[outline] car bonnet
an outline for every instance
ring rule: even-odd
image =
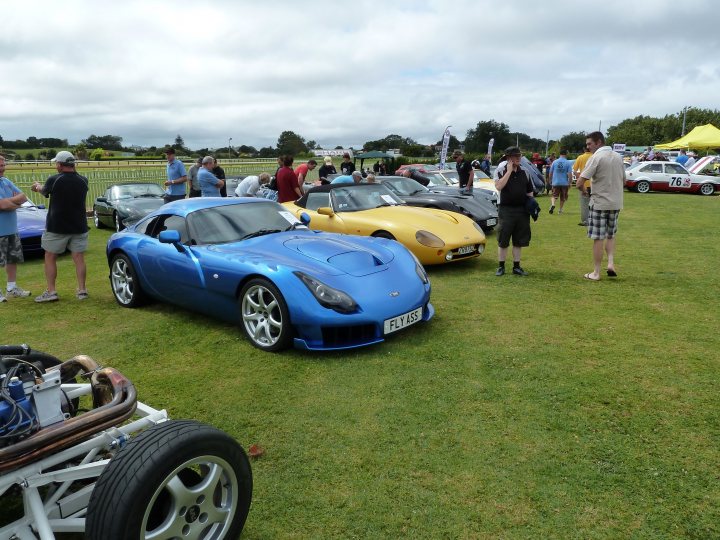
[[[347,240],[341,237],[333,237],[329,235],[306,237],[298,236],[288,239],[283,243],[286,248],[316,261],[329,265],[338,270],[354,276],[362,276],[386,270],[388,265],[394,258],[392,251],[380,245],[383,242],[372,239],[363,239],[359,242]]]

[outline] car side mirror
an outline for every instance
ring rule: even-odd
[[[180,232],[176,230],[164,230],[166,231],[161,231],[158,238],[161,243],[173,244],[177,251],[181,253],[185,252],[185,248],[181,242]]]
[[[107,198],[105,197],[98,197],[97,200],[97,202],[107,203]]]
[[[180,243],[180,235],[179,231],[175,230],[166,230],[160,232],[159,237],[159,241],[162,243],[170,243],[168,244]]]
[[[311,220],[310,216],[306,212],[302,212],[300,215],[300,220],[303,225],[308,226]]]
[[[317,213],[321,215],[332,216],[334,215],[334,211],[329,207],[321,207],[317,209]]]

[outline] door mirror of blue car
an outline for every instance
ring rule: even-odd
[[[162,243],[167,243],[174,244],[180,242],[180,232],[176,230],[166,230],[159,233],[159,241]]]
[[[306,212],[302,212],[300,215],[300,220],[303,225],[308,226],[310,222],[311,218],[310,217]]]

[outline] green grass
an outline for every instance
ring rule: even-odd
[[[90,300],[75,301],[73,267],[69,256],[59,262],[59,303],[45,306],[18,299],[0,306],[4,342],[22,342],[64,358],[82,352],[121,370],[135,383],[141,400],[168,411],[172,417],[201,419],[229,432],[245,446],[260,444],[267,452],[252,463],[256,490],[244,538],[707,538],[720,537],[720,458],[717,269],[720,253],[716,231],[720,198],[661,194],[626,194],[626,209],[621,213],[617,260],[618,279],[591,283],[581,278],[591,267],[591,243],[578,223],[577,197],[573,192],[566,215],[547,215],[549,200],[541,197],[542,215],[534,226],[532,246],[523,252],[523,265],[531,276],[495,278],[495,235],[481,259],[430,269],[436,317],[429,323],[408,329],[379,346],[344,353],[316,354],[293,351],[272,355],[252,349],[235,326],[158,303],[135,311],[118,308],[110,294],[103,248],[110,233],[93,230],[88,257]],[[38,294],[43,289],[42,262],[34,259],[20,267],[20,284]]]

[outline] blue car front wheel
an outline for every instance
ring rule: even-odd
[[[290,345],[292,338],[292,329],[286,303],[278,288],[268,280],[260,278],[249,280],[242,289],[240,296],[240,306],[243,331],[253,345],[263,350],[273,352],[286,348]]]

